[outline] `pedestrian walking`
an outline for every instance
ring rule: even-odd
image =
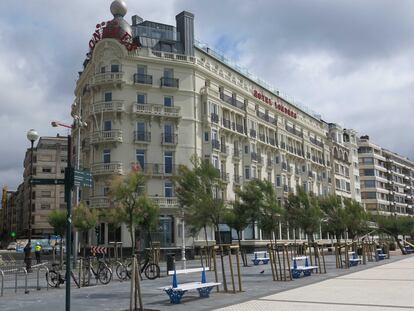
[[[29,272],[31,265],[31,244],[29,241],[24,248],[24,252],[25,256],[24,257],[24,261],[26,265],[26,268],[28,271]]]
[[[40,258],[42,247],[39,242],[37,242],[35,248],[35,255],[37,263],[38,264],[42,263],[41,262],[41,258]]]

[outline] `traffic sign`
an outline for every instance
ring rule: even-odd
[[[86,170],[79,170],[75,169],[74,172],[74,184],[75,186],[92,187],[92,184],[93,180],[91,172]]]
[[[65,181],[64,179],[46,179],[36,178],[32,178],[30,181],[31,184],[34,185],[63,185]]]

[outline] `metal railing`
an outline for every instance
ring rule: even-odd
[[[179,88],[179,79],[175,78],[167,77],[163,77],[160,79],[161,85],[160,83],[161,87]]]
[[[135,73],[133,76],[134,83],[139,84],[141,84],[152,85],[153,79],[152,75],[142,74]]]

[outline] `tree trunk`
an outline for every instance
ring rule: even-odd
[[[204,230],[204,232],[206,244],[207,249],[209,246],[208,241],[207,230],[205,225],[203,226]]]
[[[134,225],[130,224],[130,229],[131,245],[131,255],[133,255],[135,251],[134,235],[135,231],[133,226]]]
[[[218,234],[218,241],[220,245],[222,244],[221,233],[220,232],[219,225],[216,225],[216,229]]]
[[[404,255],[405,251],[403,246],[398,238],[398,235],[392,235],[401,251]]]
[[[242,258],[243,266],[245,266],[246,268],[247,264],[246,259],[243,252],[241,242],[240,232],[241,233],[239,230],[236,230],[238,242],[240,253]]]

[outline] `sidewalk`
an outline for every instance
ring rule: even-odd
[[[340,311],[351,310],[355,311],[410,310],[414,310],[414,257],[410,257],[405,259],[376,267],[327,280],[321,282],[282,292],[272,295],[248,301],[244,303],[233,305],[216,310],[225,311],[232,311],[291,310],[311,311],[318,310],[336,310]]]

